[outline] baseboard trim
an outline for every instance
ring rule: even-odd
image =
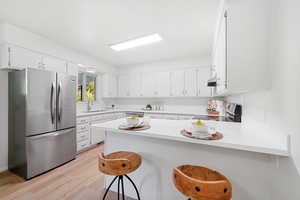
[[[8,167],[0,167],[0,173],[4,172],[8,170]]]

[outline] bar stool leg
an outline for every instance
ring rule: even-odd
[[[110,184],[105,193],[103,197],[103,200],[105,200],[106,197],[109,190],[118,177],[117,175]]]
[[[120,196],[120,175],[118,178],[118,200],[119,200]]]
[[[128,175],[125,175],[125,176],[131,183],[134,187],[135,190],[137,194],[138,200],[140,200],[140,196],[136,186],[135,184]]]
[[[123,175],[120,176],[121,181],[122,191],[122,200],[125,200],[124,190],[124,186]]]

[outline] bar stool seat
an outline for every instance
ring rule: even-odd
[[[199,166],[184,165],[178,167],[173,170],[173,181],[177,189],[184,195],[193,200],[230,200],[232,195],[232,188],[231,184],[227,178],[221,174],[217,172],[207,168]]]
[[[112,175],[116,176],[110,184],[105,193],[103,199],[104,200],[109,190],[115,181],[118,179],[118,198],[119,200],[120,189],[120,185],[121,183],[122,194],[123,200],[125,200],[124,193],[124,183],[123,178],[126,177],[131,183],[134,187],[135,190],[137,194],[138,200],[140,200],[140,196],[136,186],[129,176],[126,174],[128,174],[134,171],[139,168],[142,162],[141,156],[138,154],[133,152],[119,151],[120,152],[116,152],[106,155],[102,153],[101,153],[98,158],[98,167],[101,172],[108,175]]]

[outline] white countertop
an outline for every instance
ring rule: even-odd
[[[118,128],[121,123],[125,122],[125,118],[93,125],[93,127],[104,129],[112,134],[115,132],[139,136],[179,141],[213,146],[247,151],[282,156],[290,156],[290,139],[289,135],[281,133],[277,133],[265,127],[245,128],[240,123],[210,121],[204,121],[207,125],[215,127],[218,132],[222,133],[224,137],[220,140],[210,141],[201,140],[188,138],[180,134],[180,131],[186,127],[190,127],[191,121],[189,120],[178,120],[156,119],[151,119],[150,123],[151,127],[150,129],[142,131],[129,131],[119,130]]]
[[[161,114],[180,115],[195,115],[195,116],[199,115],[216,116],[221,116],[223,115],[218,115],[208,114],[207,112],[193,111],[183,111],[185,110],[179,111],[175,111],[159,110],[161,111],[151,110],[133,109],[109,109],[109,110],[98,112],[89,112],[91,113],[85,112],[78,112],[76,116],[79,117],[91,116],[96,115],[113,113],[124,112],[140,112],[152,114]]]

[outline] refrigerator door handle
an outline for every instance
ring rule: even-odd
[[[54,124],[54,111],[55,113],[54,108],[55,108],[54,101],[54,97],[55,83],[53,82],[51,86],[51,90],[50,105],[51,119],[52,124]]]
[[[69,131],[72,129],[67,129],[69,130],[65,130],[52,133],[45,134],[34,136],[28,137],[31,139],[29,140],[34,140],[42,138],[51,137],[55,137],[60,136],[71,132]]]
[[[62,114],[62,110],[61,101],[62,101],[61,98],[62,100],[61,95],[62,84],[63,83],[59,82],[58,90],[57,101],[58,116],[58,120],[61,121]]]

